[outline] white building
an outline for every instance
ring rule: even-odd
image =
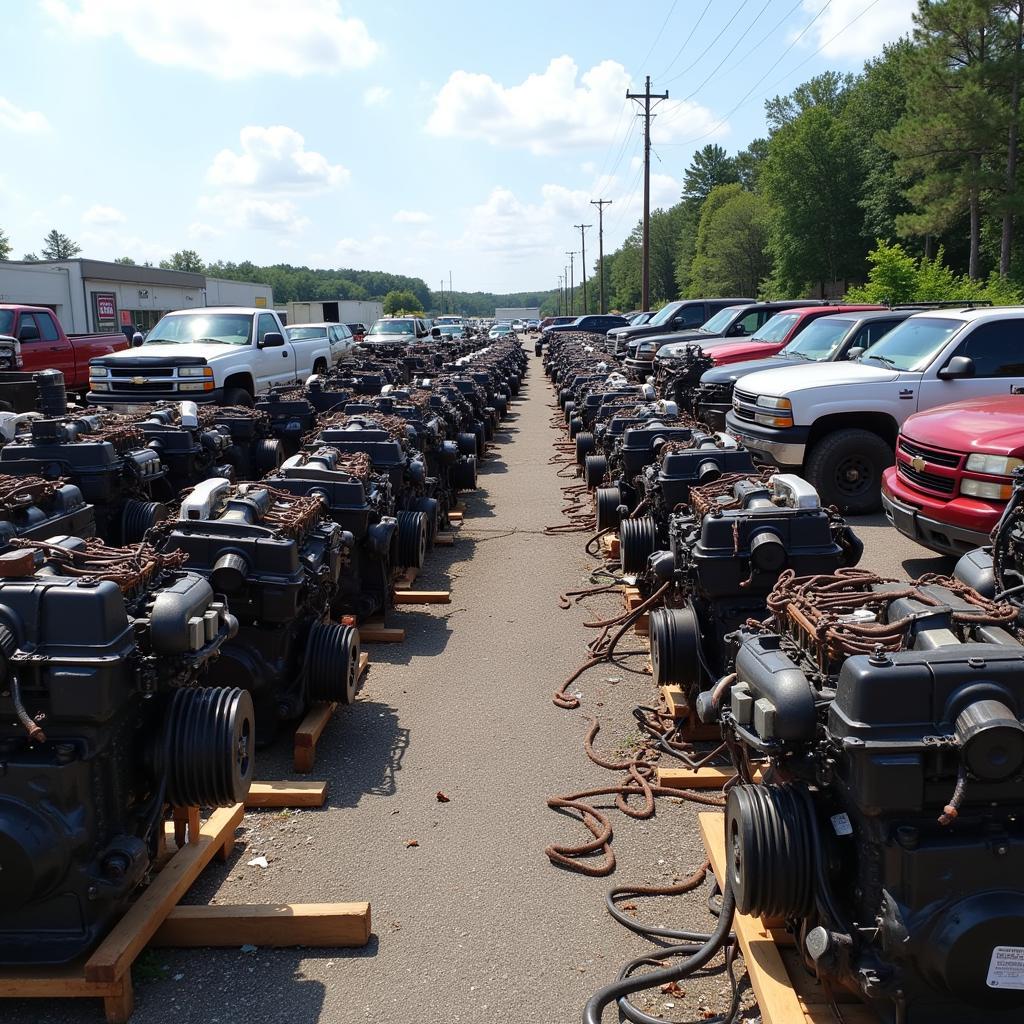
[[[126,327],[151,328],[167,311],[206,305],[235,305],[273,308],[273,289],[267,285],[210,278],[203,274],[82,259],[61,261],[0,262],[0,302],[46,306],[54,311],[68,333],[114,333]]]

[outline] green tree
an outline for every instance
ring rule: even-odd
[[[979,279],[983,207],[989,194],[1001,184],[993,166],[1007,119],[1004,99],[991,87],[999,53],[999,27],[993,5],[985,0],[932,0],[921,4],[915,17],[915,45],[906,112],[884,141],[897,158],[896,169],[912,182],[905,192],[912,210],[897,217],[897,228],[903,236],[937,236],[952,227],[966,210],[969,222],[968,273],[971,279]]]
[[[9,237],[1,228],[0,231],[0,260],[9,260],[12,249]]]
[[[775,262],[774,277],[777,287],[797,295],[816,282],[824,292],[838,281],[861,275],[866,247],[862,234],[863,213],[858,204],[864,174],[853,154],[856,138],[842,115],[851,78],[829,72],[799,86],[789,97],[777,97],[766,104],[769,125],[773,129],[761,175],[761,188],[771,207],[771,249]]]
[[[383,300],[383,310],[385,315],[396,315],[413,313],[422,311],[422,305],[416,295],[410,291],[388,291]]]
[[[737,181],[738,175],[734,161],[727,154],[725,149],[717,144],[708,144],[694,154],[692,161],[684,173],[682,194],[684,201],[698,208],[716,186]]]
[[[73,258],[81,253],[81,247],[69,237],[54,228],[45,236],[41,252],[42,260],[65,260]]]
[[[700,297],[706,293],[702,290],[705,286],[704,271],[714,216],[722,206],[743,192],[743,187],[737,182],[717,186],[711,191],[700,208],[698,225],[696,230],[691,263],[687,273],[687,282],[685,293],[688,297]]]
[[[25,262],[39,262],[39,256],[32,252],[28,252],[23,255],[22,260]]]
[[[749,143],[746,149],[739,151],[733,159],[733,163],[737,176],[737,180],[749,191],[758,191],[761,170],[768,151],[768,140],[763,138],[756,138]]]
[[[767,202],[761,197],[743,190],[733,194],[713,210],[708,219],[704,248],[699,257],[695,257],[691,293],[709,296],[723,295],[756,296],[763,281],[772,271],[772,260],[769,248],[769,222]],[[723,191],[734,186],[724,186]]]
[[[128,256],[123,256],[121,257],[117,257],[112,261],[116,264],[132,266],[136,265],[136,261],[132,258]]]
[[[609,307],[624,310],[632,310],[637,308],[642,298],[642,270],[641,263],[642,225],[638,223],[619,249],[613,255],[611,269],[609,274],[611,293]]]
[[[200,273],[204,273],[206,269],[204,262],[197,252],[193,250],[181,250],[174,253],[169,259],[161,260],[159,266],[163,269]]]

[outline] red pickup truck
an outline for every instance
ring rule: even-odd
[[[896,442],[896,464],[883,473],[882,502],[889,521],[902,533],[930,549],[956,557],[986,543],[1013,490],[1013,471],[1024,466],[1024,395],[1009,395],[999,398],[975,398],[916,413],[906,420]]]
[[[0,304],[0,336],[14,337],[19,343],[22,365],[11,369],[22,369],[29,372],[47,369],[57,369],[64,373],[66,390],[83,392],[89,389],[89,358],[127,349],[130,344],[123,333],[90,335],[78,334],[67,335],[60,322],[49,308],[24,305]]]

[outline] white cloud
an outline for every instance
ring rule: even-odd
[[[41,134],[50,130],[50,125],[48,119],[42,112],[36,111],[24,110],[5,98],[0,96],[0,128],[19,134]]]
[[[824,57],[852,60],[862,60],[880,54],[883,45],[893,41],[912,30],[912,16],[918,5],[917,0],[889,0],[871,7],[871,0],[832,0],[831,4],[815,22],[811,30],[802,40],[815,50],[821,47]],[[813,16],[822,8],[821,0],[804,0],[802,10]]]
[[[124,223],[127,218],[123,212],[112,206],[100,204],[92,204],[82,215],[82,222],[93,226],[102,227]]]
[[[277,199],[246,196],[242,197],[227,193],[219,193],[212,196],[201,197],[198,204],[200,211],[211,216],[215,223],[206,220],[193,223],[189,230],[194,235],[213,237],[222,231],[220,225],[233,229],[266,231],[278,235],[294,235],[302,232],[310,225],[310,219],[302,214],[296,204],[288,199]]]
[[[356,269],[376,269],[384,265],[394,265],[394,256],[390,248],[393,239],[385,235],[376,235],[365,238],[344,237],[335,243],[334,249],[336,257],[346,266]]]
[[[245,189],[258,192],[277,192],[318,191],[342,185],[350,179],[350,172],[343,166],[330,163],[323,154],[305,148],[305,137],[289,127],[279,125],[266,127],[248,126],[240,131],[240,151],[225,149],[216,155],[207,173],[207,181],[214,186]]]
[[[392,219],[395,223],[416,224],[424,224],[429,222],[433,219],[431,215],[422,211],[398,210],[393,214]]]
[[[391,95],[392,90],[386,86],[376,85],[366,89],[363,94],[363,100],[365,105],[369,107],[380,105],[386,102]]]
[[[505,86],[488,75],[455,70],[435,98],[425,131],[436,136],[484,140],[490,144],[526,148],[538,156],[578,147],[607,145],[609,129],[617,123],[626,91],[631,87],[630,76],[621,63],[607,59],[581,74],[573,58],[565,55],[552,59],[544,73],[531,75],[520,84]],[[707,132],[718,136],[727,130],[706,107],[689,101],[662,103],[651,135],[656,143]]]
[[[318,73],[333,74],[345,69],[366,67],[381,51],[361,19],[343,17],[339,0],[176,0],[172,3],[150,0],[43,0],[43,8],[63,29],[82,36],[97,38],[118,37],[141,58],[161,65],[186,68],[225,79],[240,79],[274,72],[295,77]]]
[[[206,242],[224,235],[224,230],[207,223],[197,221],[191,223],[187,229],[187,234],[190,239],[197,242]]]

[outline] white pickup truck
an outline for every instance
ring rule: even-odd
[[[334,362],[326,337],[290,341],[277,314],[271,310],[240,307],[208,307],[168,313],[158,322],[140,346],[90,360],[88,402],[112,407],[185,399],[234,405],[252,405],[256,395],[277,386],[304,381],[312,373],[325,372]]]
[[[850,362],[810,363],[752,373],[742,378],[734,392],[732,408],[726,418],[726,430],[759,457],[788,471],[801,472],[816,488],[824,505],[836,505],[844,512],[858,514],[879,509],[882,472],[893,463],[898,431],[910,414],[964,399],[1024,393],[1024,307],[935,309],[910,316],[866,350],[851,349]]]

